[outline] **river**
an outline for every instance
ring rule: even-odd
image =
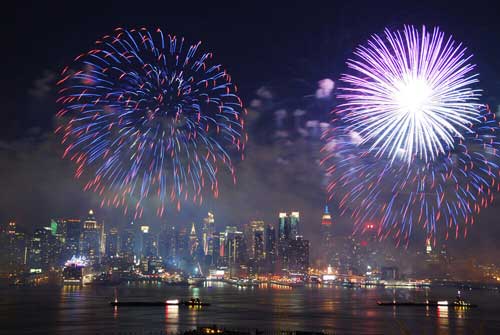
[[[457,290],[450,288],[403,289],[325,287],[308,286],[296,288],[266,286],[255,288],[240,288],[222,283],[206,283],[201,287],[174,286],[152,283],[131,283],[117,286],[53,287],[49,286],[10,288],[0,288],[0,307],[1,333],[17,334],[153,334],[176,333],[203,325],[213,325],[238,330],[261,330],[271,333],[283,330],[321,331],[339,334],[500,334],[500,292],[488,290],[472,290],[462,291],[462,297],[480,307],[471,309],[440,307],[387,307],[375,305],[377,300],[396,300],[454,299]],[[176,306],[162,307],[112,307],[108,304],[116,294],[120,300],[161,300],[171,298],[188,299],[195,296],[212,305],[196,309]]]

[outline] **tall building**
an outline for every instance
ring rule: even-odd
[[[32,238],[30,242],[29,253],[29,267],[31,273],[37,273],[44,272],[50,269],[51,257],[50,258],[51,245],[50,240],[52,236],[50,227],[44,227],[35,230]]]
[[[279,236],[278,245],[278,259],[279,269],[283,271],[288,271],[290,258],[290,242],[295,240],[299,233],[300,213],[295,211],[288,214],[284,212],[279,213],[279,219],[278,232]]]
[[[300,217],[300,213],[297,211],[293,212],[291,212],[290,217],[290,221],[291,229],[290,227],[291,235],[291,239],[295,239],[299,234],[300,233],[299,229]]]
[[[248,255],[251,260],[262,261],[264,257],[263,243],[262,244],[262,248],[258,251],[255,246],[259,246],[258,240],[263,241],[263,237],[265,228],[265,223],[261,220],[253,220],[245,225],[244,232],[245,239],[247,250]]]
[[[210,212],[208,212],[208,214],[206,218],[204,218],[203,223],[202,235],[203,251],[204,255],[208,255],[209,254],[209,250],[210,239],[213,235],[215,231],[215,223],[214,214]]]
[[[118,256],[119,252],[119,236],[118,229],[114,227],[112,228],[111,228],[106,236],[106,251],[105,253],[107,257],[114,257]]]
[[[223,265],[227,265],[227,261],[226,242],[226,233],[225,231],[219,233],[219,258],[218,265],[223,266]]]
[[[70,259],[74,256],[79,256],[80,254],[79,250],[80,244],[80,239],[82,234],[83,226],[81,219],[66,219],[65,222],[66,230],[66,234],[64,252],[64,258]]]
[[[67,219],[51,219],[50,224],[50,228],[52,237],[51,241],[53,242],[53,248],[51,251],[52,256],[56,265],[62,265],[71,257],[67,251],[66,243],[67,237]]]
[[[145,225],[144,225],[140,227],[141,231],[141,235],[142,249],[141,256],[147,258],[156,257],[158,254],[157,249],[157,245],[156,236],[150,231],[150,227]]]
[[[279,240],[283,240],[287,239],[290,235],[290,227],[289,218],[288,214],[284,212],[280,212],[279,215],[278,232],[279,236]]]
[[[264,230],[255,230],[253,236],[253,259],[261,264],[264,260],[264,254],[265,256],[264,249]]]
[[[83,229],[81,238],[80,243],[80,255],[86,257],[90,264],[97,264],[100,262],[101,252],[102,246],[101,245],[102,241],[103,229],[102,225],[98,223],[94,215],[93,210],[90,210],[87,217],[83,223]]]
[[[319,259],[322,265],[325,267],[332,264],[334,250],[332,228],[332,222],[331,215],[329,211],[328,206],[326,205],[322,216],[321,223],[320,231],[321,237],[321,242]]]
[[[215,266],[219,265],[220,259],[220,248],[221,244],[220,239],[220,234],[216,232],[214,232],[210,240],[208,252],[208,258],[209,256],[207,263],[209,266]]]
[[[189,246],[189,236],[187,231],[185,228],[181,228],[183,229],[178,230],[176,236],[175,250],[176,260],[176,264],[187,263],[185,262],[191,260],[191,256]]]
[[[175,226],[164,226],[161,231],[159,237],[159,241],[158,246],[159,254],[162,258],[165,264],[176,264],[176,251],[177,251],[176,247],[177,235],[178,231],[177,231]]]
[[[189,237],[189,254],[193,257],[195,256],[199,245],[198,239],[194,223],[192,223],[192,224]],[[205,225],[203,234],[204,242],[203,240],[204,246],[204,254],[206,255],[208,251],[208,247],[209,237],[205,235]],[[206,253],[205,251],[205,245],[207,249]]]
[[[227,234],[226,242],[227,260],[227,264],[230,268],[232,273],[238,273],[238,267],[242,264],[246,262],[246,248],[244,239],[243,232],[238,231],[234,231]]]
[[[275,228],[271,225],[267,225],[265,233],[265,250],[266,268],[269,273],[274,273],[277,259],[277,254],[276,235]]]
[[[2,255],[6,262],[1,262],[6,265],[5,269],[10,273],[15,273],[22,272],[27,262],[27,247],[28,247],[25,234],[19,231],[15,222],[10,220],[3,234],[5,238],[1,241],[3,245],[1,246],[6,252]]]
[[[279,227],[278,225],[279,233],[279,240],[293,240],[299,233],[300,213],[296,211],[289,214],[283,212],[279,213]]]
[[[292,272],[296,272],[304,274],[308,273],[309,265],[309,240],[304,240],[302,236],[298,235],[295,239],[289,242],[287,271]]]
[[[135,232],[133,228],[127,228],[122,231],[120,239],[119,238],[120,244],[120,256],[127,259],[130,263],[134,261],[135,249],[136,245]]]

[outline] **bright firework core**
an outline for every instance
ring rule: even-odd
[[[395,87],[399,87],[399,91],[396,92],[394,98],[397,102],[399,106],[398,112],[414,119],[414,122],[420,122],[421,118],[425,116],[426,110],[429,106],[431,95],[431,89],[425,80],[420,78],[410,80],[406,83],[397,83]]]
[[[477,75],[473,73],[474,65],[468,62],[472,56],[465,56],[465,49],[450,38],[445,39],[444,34],[435,28],[431,34],[423,27],[421,31],[407,25],[403,31],[391,31],[386,29],[383,37],[375,35],[369,40],[366,46],[361,46],[356,49],[355,58],[347,61],[347,65],[354,73],[343,75],[341,79],[344,84],[340,89],[343,93],[338,96],[345,100],[338,113],[351,130],[359,134],[362,139],[361,144],[368,146],[368,150],[380,157],[387,157],[392,164],[397,157],[410,165],[415,158],[428,162],[453,150],[465,133],[470,133],[473,125],[479,122],[481,105],[476,102],[480,95],[480,91],[470,86],[478,82]]]

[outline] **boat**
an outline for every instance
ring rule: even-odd
[[[201,285],[206,279],[206,277],[198,276],[200,277],[192,277],[190,276],[187,280],[188,284],[191,285]]]
[[[119,301],[116,299],[110,302],[111,306],[121,307],[130,306],[142,307],[153,306],[180,306],[197,307],[210,306],[210,303],[203,302],[198,299],[193,299],[193,298],[187,301],[181,301],[177,299],[174,299],[162,301]]]
[[[89,274],[85,272],[86,266],[86,260],[83,258],[75,257],[73,256],[70,260],[66,261],[62,272],[63,276],[63,285],[82,285],[84,282],[84,277]]]
[[[400,301],[377,301],[377,305],[382,306],[415,306],[438,307],[461,307],[468,308],[479,307],[475,304],[472,304],[461,299],[458,299],[454,301],[441,300],[443,301],[436,301],[428,300],[424,302]]]

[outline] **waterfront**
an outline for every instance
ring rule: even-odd
[[[152,283],[132,283],[115,287],[109,286],[59,287],[39,287],[0,289],[0,312],[4,333],[9,334],[107,334],[111,333],[130,334],[157,334],[177,332],[191,329],[201,325],[215,325],[232,329],[273,331],[282,330],[301,330],[345,334],[490,334],[500,331],[500,292],[490,290],[473,290],[462,292],[464,298],[480,306],[476,309],[459,309],[444,307],[435,308],[415,307],[381,307],[376,305],[376,300],[397,300],[454,299],[457,290],[449,288],[409,289],[359,288],[325,287],[307,286],[293,289],[280,287],[241,288],[221,283],[207,283],[200,287],[174,286]],[[207,308],[159,307],[136,308],[132,307],[113,308],[108,304],[117,292],[119,300],[159,300],[169,298],[186,299],[196,297],[213,304]],[[29,326],[25,326],[26,320],[30,320]]]

